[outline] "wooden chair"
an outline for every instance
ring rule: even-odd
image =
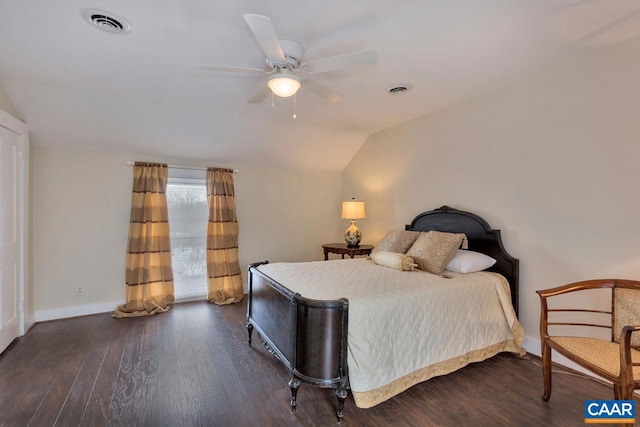
[[[541,312],[540,327],[544,389],[543,401],[548,401],[552,390],[551,377],[552,371],[551,358],[551,349],[555,350],[575,363],[612,382],[615,399],[628,400],[633,399],[634,389],[640,388],[640,334],[631,334],[640,329],[640,281],[608,279],[578,282],[550,289],[536,291],[541,299]],[[567,309],[548,308],[547,299],[558,295],[600,288],[610,288],[612,292],[610,311],[571,308]],[[582,337],[549,335],[548,328],[555,325],[582,326],[611,329],[611,340]],[[553,312],[576,313],[598,313],[611,315],[610,324],[599,324],[572,322],[549,322],[548,315]]]

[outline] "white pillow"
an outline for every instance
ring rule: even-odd
[[[378,251],[371,254],[371,259],[377,264],[382,266],[396,269],[402,271],[413,271],[416,266],[412,257],[406,255],[401,253],[397,253],[386,251]]]
[[[484,254],[468,250],[457,250],[447,265],[445,270],[458,273],[469,273],[481,271],[493,266],[496,262],[496,260]]]

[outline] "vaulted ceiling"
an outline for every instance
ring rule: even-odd
[[[291,0],[268,1],[168,0],[96,0],[90,5],[84,0],[0,0],[0,78],[22,119],[28,123],[35,146],[127,151],[150,155],[209,160],[216,164],[241,164],[341,171],[370,134],[472,97],[557,62],[640,35],[640,6],[636,0],[392,0],[303,2]],[[296,40],[305,46],[305,61],[366,49],[377,50],[378,64],[318,74],[313,79],[345,95],[340,102],[332,104],[302,88],[296,97],[297,118],[293,120],[293,98],[276,98],[272,109],[270,97],[260,104],[246,103],[266,80],[246,73],[198,72],[185,68],[183,63],[206,63],[258,68],[265,66],[265,56],[242,16],[247,12],[270,16],[279,38]],[[83,21],[79,10],[87,6],[104,9],[127,19],[133,27],[129,34],[109,34]],[[399,82],[412,84],[413,89],[402,95],[388,95],[385,87]]]

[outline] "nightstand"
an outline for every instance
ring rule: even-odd
[[[328,260],[329,253],[341,254],[343,260],[346,254],[353,258],[357,255],[362,255],[369,256],[374,246],[370,245],[361,245],[357,247],[350,247],[345,243],[331,243],[322,245],[324,252],[324,261]]]

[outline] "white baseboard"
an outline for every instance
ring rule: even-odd
[[[95,314],[109,312],[113,311],[119,305],[125,303],[125,301],[113,301],[111,302],[101,303],[79,306],[66,307],[57,309],[43,310],[35,312],[35,322],[39,322]],[[204,301],[206,295],[192,295],[179,298],[176,299],[176,303],[199,301]]]
[[[114,301],[112,302],[101,303],[79,306],[75,306],[55,309],[36,311],[35,314],[35,322],[39,322],[87,315],[108,312],[115,310],[116,307],[125,302],[121,301]]]
[[[39,322],[88,315],[109,312],[113,311],[119,305],[125,303],[125,301],[113,301],[111,302],[101,303],[79,306],[66,307],[57,309],[43,310],[35,312],[35,322]],[[204,295],[199,295],[195,296],[188,296],[176,299],[176,303],[188,302],[201,300],[204,301]]]
[[[193,295],[179,296],[181,297],[176,296],[175,299],[175,303],[181,303],[199,301],[204,301],[206,298],[206,294],[196,294],[198,295]]]

